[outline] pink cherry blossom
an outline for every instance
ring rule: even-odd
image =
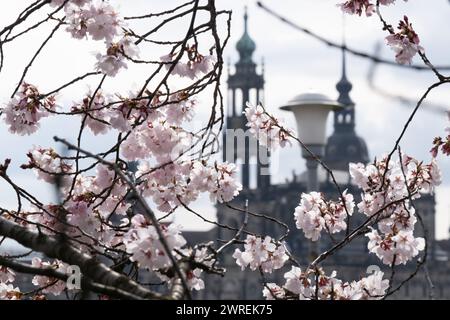
[[[374,228],[371,232],[366,235],[369,239],[368,248],[370,252],[375,253],[380,260],[385,264],[390,265],[394,262],[394,256],[395,258],[395,264],[405,264],[420,253],[419,252],[423,250],[425,246],[425,242],[423,238],[415,238],[412,231],[407,231],[401,230],[397,232],[386,233],[382,235],[377,232]]]
[[[192,120],[195,114],[194,109],[197,104],[197,101],[191,98],[187,98],[187,94],[183,92],[179,92],[181,93],[174,94],[170,96],[169,101],[173,101],[173,103],[168,104],[164,107],[166,115],[166,120],[170,123],[177,125],[181,125],[184,121],[188,121]]]
[[[5,283],[5,284],[9,282],[14,282],[16,276],[14,271],[9,268],[2,266],[0,266],[0,283]]]
[[[376,9],[376,1],[368,0],[349,0],[343,3],[338,4],[342,11],[348,14],[356,14],[360,16],[364,13],[367,17],[372,15]],[[386,6],[395,3],[395,0],[379,0],[379,4]],[[406,2],[409,0],[403,0]]]
[[[108,2],[102,1],[100,2],[96,2],[90,5],[88,9],[88,13],[91,18],[88,22],[87,27],[87,32],[91,35],[94,40],[105,40],[109,41],[113,39],[113,37],[119,34],[120,27],[122,22],[118,14],[114,8]]]
[[[132,227],[124,236],[124,242],[127,252],[131,254],[131,261],[136,261],[142,268],[146,268],[152,270],[167,268],[171,266],[171,262],[160,241],[157,233],[155,227],[146,222],[145,218],[139,214],[133,217],[131,221]],[[186,241],[181,234],[179,226],[171,224],[167,226],[161,225],[165,239],[171,250],[180,249],[186,244]]]
[[[266,146],[274,148],[278,146],[284,147],[288,144],[291,145],[290,136],[294,134],[293,130],[284,128],[283,121],[272,116],[265,112],[264,108],[260,105],[255,106],[247,102],[246,104],[247,108],[243,112],[248,120],[247,126],[252,134],[257,138],[260,144]]]
[[[343,196],[345,200],[346,211],[342,201],[338,202],[324,200],[323,195],[317,192],[312,192],[308,194],[302,193],[300,203],[298,207],[296,207],[294,215],[297,228],[303,230],[306,238],[316,241],[320,238],[321,231],[324,230],[332,234],[346,229],[347,225],[346,221],[347,215],[347,210],[349,215],[352,214],[355,206],[353,196],[344,191]]]
[[[356,14],[360,16],[361,16],[363,12],[367,16],[371,16],[375,11],[375,5],[368,0],[350,0],[338,5],[342,11],[349,14]]]
[[[35,86],[24,82],[12,99],[3,109],[3,115],[5,123],[9,126],[9,131],[12,133],[22,135],[29,135],[37,131],[40,125],[39,123],[40,119],[47,117],[52,113],[48,112],[55,109],[55,100],[54,96],[43,97]]]
[[[148,99],[142,98],[137,99],[137,93],[129,93],[129,96],[125,97],[119,96],[120,100],[120,103],[111,105],[109,109],[109,121],[112,127],[122,132],[131,131],[134,125],[140,120],[146,119],[151,122],[159,118],[164,116],[159,109],[148,107],[153,106]]]
[[[92,99],[92,93],[88,93],[81,103],[77,104],[72,107],[72,112],[79,113],[85,118],[85,124],[95,135],[102,134],[106,133],[110,128],[108,121],[109,119],[109,115],[107,105],[108,101],[108,97],[104,95],[100,89]]]
[[[72,4],[82,7],[86,4],[91,2],[93,0],[68,0],[67,3],[67,5]],[[50,6],[54,7],[58,7],[62,5],[67,0],[51,0],[50,5]]]
[[[12,284],[8,284],[0,282],[0,300],[18,300],[20,299],[22,295],[19,288],[18,287],[14,287]]]
[[[443,154],[449,156],[450,154],[450,126],[445,128],[446,136],[445,138],[439,137],[435,137],[433,141],[433,147],[430,151],[433,157],[437,157],[440,148]],[[450,112],[447,113],[448,117],[449,122],[450,120]]]
[[[256,270],[260,267],[263,272],[271,273],[275,270],[282,268],[284,264],[288,259],[284,245],[274,243],[271,237],[267,236],[263,239],[259,237],[248,235],[245,241],[244,248],[244,252],[237,248],[236,248],[233,256],[236,260],[237,265],[243,270],[248,267],[252,270]]]
[[[107,44],[107,49],[106,54],[97,54],[96,57],[97,58],[96,69],[109,76],[112,77],[116,76],[120,69],[127,68],[126,59],[133,59],[138,57],[139,51],[138,47],[137,47],[129,36],[124,36],[119,42]]]
[[[73,1],[69,1],[65,6],[66,20],[68,24],[67,31],[70,32],[73,37],[79,39],[86,38],[89,33],[93,40],[101,40],[112,41],[114,37],[120,34],[123,22],[114,8],[108,2],[102,1],[96,1],[77,0]],[[58,0],[55,4],[60,2]]]
[[[185,77],[189,78],[193,80],[200,77],[205,75],[212,71],[217,61],[216,57],[213,55],[201,55],[197,50],[196,46],[195,45],[186,48],[185,51],[187,57],[187,61],[183,60],[178,61],[173,68],[172,73],[181,77]],[[167,70],[171,69],[175,61],[179,54],[179,51],[174,53],[168,54],[160,57],[162,62],[166,63],[166,68]]]
[[[376,271],[371,275],[360,280],[360,282],[362,297],[361,299],[367,300],[376,299],[381,299],[385,295],[387,290],[389,287],[389,280],[383,279],[384,273],[380,271]]]
[[[408,17],[404,16],[404,19],[400,21],[398,28],[400,30],[398,33],[392,34],[386,37],[387,44],[395,51],[396,55],[396,61],[400,64],[411,64],[413,57],[419,52],[423,52],[424,48],[419,45],[420,41],[418,36],[412,27],[412,24],[409,22]]]
[[[365,235],[369,238],[368,247],[369,251],[373,253],[384,263],[389,265],[393,263],[395,258],[395,264],[405,264],[419,254],[424,248],[424,239],[413,235],[414,227],[417,220],[414,209],[409,202],[409,196],[413,199],[420,198],[422,193],[431,193],[441,180],[441,173],[434,159],[429,164],[425,164],[403,153],[401,161],[392,159],[387,165],[387,157],[383,156],[373,163],[366,166],[361,164],[350,164],[350,174],[355,184],[363,190],[361,202],[357,205],[360,212],[368,216],[378,214],[382,217],[377,224],[378,229],[372,228],[372,231]]]
[[[285,283],[282,287],[274,283],[268,283],[266,288],[263,289],[263,294],[265,298],[269,300],[276,299],[323,300],[375,300],[382,299],[387,292],[389,285],[389,280],[383,279],[384,273],[380,271],[375,272],[370,276],[362,278],[358,281],[346,282],[336,278],[337,274],[334,270],[329,276],[320,268],[315,271],[310,269],[303,271],[298,267],[292,266],[290,271],[284,273]]]
[[[49,183],[55,183],[57,175],[61,178],[61,182],[63,183],[67,181],[68,177],[60,174],[66,174],[72,171],[72,166],[61,158],[55,150],[51,148],[44,148],[36,146],[31,149],[27,155],[29,159],[29,163],[21,166],[21,168],[26,169],[33,169],[35,172],[38,178],[43,180]]]
[[[49,277],[36,275],[31,282],[36,286],[43,288],[42,292],[52,294],[56,296],[60,295],[66,288],[66,285],[64,281]],[[54,260],[52,263],[48,262],[43,262],[39,257],[34,257],[32,260],[32,267],[39,268],[52,268],[62,273],[66,273],[67,268],[68,266],[64,263],[58,260]]]

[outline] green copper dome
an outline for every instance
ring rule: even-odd
[[[256,48],[256,44],[255,43],[250,37],[248,33],[247,26],[248,15],[247,14],[247,9],[245,9],[244,18],[244,33],[236,45],[236,48],[239,53],[240,57],[240,61],[238,62],[244,62],[245,63],[252,62],[252,55]]]

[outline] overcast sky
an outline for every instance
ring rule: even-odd
[[[292,115],[277,110],[280,106],[295,95],[313,89],[336,99],[335,85],[340,76],[340,52],[321,43],[295,30],[272,17],[257,7],[255,1],[217,0],[219,8],[233,9],[232,36],[225,54],[234,63],[238,58],[234,45],[243,32],[243,8],[246,4],[249,9],[249,33],[258,46],[253,59],[259,63],[264,56],[266,66],[265,104],[270,111],[285,118],[289,126],[295,127]],[[348,75],[353,85],[352,97],[356,104],[357,133],[366,140],[371,158],[389,152],[412,108],[380,95],[370,88],[367,82],[367,74],[370,62],[358,57],[348,55]],[[27,80],[46,91],[92,69],[95,60],[93,53],[103,47],[99,42],[70,40],[65,33],[61,32],[48,45],[30,69]],[[442,30],[450,30],[450,5],[447,0],[434,0],[432,6],[426,1],[415,0],[407,3],[399,0],[397,6],[385,8],[386,18],[394,24],[406,13],[410,18],[430,59],[436,64],[450,64],[449,55],[450,34],[442,34]],[[10,173],[20,185],[29,187],[32,192],[46,201],[52,201],[52,189],[44,183],[36,182],[32,174],[19,169],[20,164],[26,162],[25,155],[32,145],[53,146],[52,136],[56,134],[74,140],[79,122],[74,119],[47,118],[43,121],[40,131],[35,135],[25,137],[9,135],[4,123],[0,123],[0,161],[8,157],[14,159]],[[342,14],[335,5],[339,0],[265,0],[264,3],[298,24],[306,27],[331,40],[339,42],[342,36]],[[19,80],[21,72],[51,28],[50,26],[19,41],[13,46],[5,46],[5,67],[0,76],[0,102],[5,103]],[[444,115],[425,109],[419,111],[403,141],[402,148],[406,153],[425,161],[430,161],[429,151],[433,137],[441,135],[448,123]],[[378,66],[375,83],[390,92],[417,100],[434,79],[430,72],[420,72],[388,66]],[[363,51],[372,52],[377,41],[382,41],[385,35],[381,30],[377,19],[346,16],[346,40],[349,47]],[[444,173],[444,181],[437,193],[437,236],[442,239],[448,236],[450,205],[450,158],[439,157],[439,163]],[[111,1],[120,6],[125,15],[134,15],[167,9],[182,2],[171,0],[143,0],[123,1]],[[148,75],[139,67],[132,67],[104,85],[107,90],[117,90],[124,94],[136,86]],[[298,173],[304,170],[304,162],[300,156],[300,148],[294,147],[281,153],[282,159],[291,159],[273,174],[275,182],[284,181],[294,170]],[[0,23],[4,25],[31,1],[19,0],[5,2],[0,13]],[[60,103],[64,105],[80,100],[80,95],[85,94],[88,84],[94,86],[96,82],[88,82],[73,87],[59,96]],[[436,89],[429,97],[429,101],[449,109],[450,93],[447,87]],[[187,213],[183,212],[175,219],[184,225],[186,229],[203,229],[207,227]],[[0,205],[5,206],[15,206],[14,195],[4,183],[0,181]],[[94,137],[87,134],[84,146],[94,151],[97,146],[105,147],[111,137]],[[193,206],[209,216],[214,217],[214,208],[204,198]],[[166,29],[163,36],[171,37],[184,30],[182,24]],[[206,105],[203,111],[199,105],[199,117],[204,119],[207,113],[207,97],[202,96],[200,101]],[[382,56],[393,60],[393,53],[383,46]],[[155,49],[155,56],[163,54]],[[328,133],[332,133],[330,120]]]

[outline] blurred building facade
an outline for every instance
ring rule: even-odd
[[[244,33],[235,46],[240,55],[233,74],[229,72],[228,85],[228,108],[223,143],[223,159],[239,164],[241,181],[243,189],[238,198],[232,201],[232,207],[243,208],[246,199],[249,204],[249,212],[261,213],[284,222],[291,231],[285,240],[289,248],[303,266],[307,266],[310,241],[304,238],[302,231],[296,229],[293,213],[300,200],[301,193],[306,191],[306,173],[298,175],[293,174],[292,179],[282,184],[272,184],[269,172],[268,157],[262,156],[264,148],[247,135],[244,145],[240,146],[228,137],[238,130],[246,131],[246,119],[242,113],[245,101],[262,102],[264,94],[264,66],[258,67],[252,57],[257,45],[249,36],[247,22],[248,18],[245,12],[244,19]],[[370,159],[366,143],[356,132],[355,113],[355,105],[350,96],[352,85],[347,77],[345,55],[343,51],[341,80],[337,83],[338,101],[346,107],[342,110],[334,112],[334,129],[327,142],[324,161],[332,170],[341,188],[355,195],[356,202],[361,191],[351,182],[348,170],[349,162],[369,163]],[[450,264],[448,260],[449,245],[435,240],[435,200],[433,195],[427,195],[414,202],[416,209],[422,216],[427,229],[428,253],[426,267],[419,270],[414,278],[406,283],[401,289],[390,297],[394,299],[450,299]],[[223,255],[221,263],[228,271],[222,279],[216,275],[205,275],[205,290],[196,293],[196,298],[207,299],[262,299],[262,280],[259,272],[247,270],[243,272],[232,257],[232,249]],[[385,271],[386,276],[390,275],[389,269],[385,268],[376,256],[369,254],[366,237],[359,237],[343,249],[326,260],[322,266],[329,272],[336,270],[339,278],[348,281],[357,280],[367,275],[367,267],[375,265]],[[250,215],[247,227],[249,231],[278,238],[286,232],[285,228],[269,220]],[[215,228],[206,232],[190,232],[184,233],[189,242],[194,243],[216,240],[228,240],[234,237],[235,232],[221,228]],[[239,229],[243,222],[244,214],[226,205],[217,204],[217,218],[219,223]],[[319,170],[320,191],[324,193],[328,199],[337,199],[338,194],[328,174],[323,170]],[[415,271],[417,264],[413,261],[406,266],[395,267],[397,285]],[[283,275],[286,270],[282,269],[266,276],[266,282],[284,283]],[[350,226],[355,227],[364,221],[364,215],[356,213],[352,217]],[[332,242],[323,237],[319,245],[323,251],[332,246]],[[299,155],[298,160],[290,159],[279,159],[281,167],[284,161],[303,161]],[[416,235],[422,235],[417,230]]]

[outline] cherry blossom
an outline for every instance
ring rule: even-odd
[[[445,128],[445,131],[447,135],[445,138],[439,137],[434,138],[433,143],[433,147],[430,151],[433,157],[437,157],[440,148],[442,153],[445,155],[449,156],[450,154],[450,126]],[[448,118],[450,122],[450,112],[447,113],[448,117]]]
[[[188,97],[187,93],[183,92],[179,92],[179,93],[171,95],[168,102],[174,102],[168,104],[164,107],[166,115],[166,120],[170,123],[177,125],[181,125],[185,121],[191,121],[195,114],[194,109],[197,104],[197,101]]]
[[[55,100],[54,96],[42,97],[36,86],[23,82],[20,88],[9,103],[3,108],[3,114],[5,123],[9,126],[9,131],[12,133],[22,135],[29,135],[37,131],[40,125],[39,123],[40,119],[50,116],[50,111],[55,110]]]
[[[274,283],[267,283],[263,290],[263,297],[267,300],[275,300],[280,299],[280,300],[285,298],[285,293],[284,289],[280,287]]]
[[[361,16],[364,12],[366,16],[371,16],[375,12],[376,8],[376,1],[366,0],[350,0],[338,5],[342,11],[348,14],[356,14]],[[395,3],[395,0],[379,0],[379,5],[389,5]],[[403,0],[406,2],[409,0]]]
[[[124,36],[119,42],[113,43],[108,43],[106,54],[103,55],[99,53],[96,56],[97,59],[96,68],[103,73],[111,77],[115,77],[121,68],[127,68],[127,63],[126,65],[125,59],[133,59],[138,57],[139,51],[138,47],[137,47],[129,36]]]
[[[111,105],[109,109],[109,122],[112,127],[122,132],[132,131],[133,125],[137,125],[139,120],[146,119],[151,122],[163,116],[163,115],[159,109],[151,108],[149,107],[150,103],[149,99],[141,98],[137,99],[137,94],[131,92],[128,97],[123,97],[119,95],[120,103]]]
[[[36,146],[26,155],[29,159],[29,163],[21,166],[21,168],[26,169],[34,169],[35,173],[36,173],[38,178],[43,180],[49,183],[55,183],[56,175],[62,178],[61,182],[65,181],[68,177],[60,175],[71,172],[72,168],[70,164],[62,160],[61,158],[55,150],[51,148],[44,148]]]
[[[96,230],[100,229],[101,223],[99,219],[95,215],[89,203],[85,201],[71,201],[66,204],[67,211],[70,213],[67,216],[67,220],[70,224],[79,228],[84,232],[95,236]]]
[[[420,41],[418,36],[412,27],[412,25],[409,21],[407,16],[404,16],[404,19],[399,22],[398,28],[400,31],[394,34],[392,34],[386,37],[387,44],[395,51],[396,55],[396,61],[400,64],[411,64],[413,57],[419,52],[423,52],[424,48],[419,45]]]
[[[236,181],[236,168],[234,164],[226,163],[217,163],[212,167],[200,161],[176,161],[161,168],[153,169],[150,165],[148,161],[143,161],[138,167],[137,176],[141,180],[140,187],[145,197],[151,197],[159,210],[165,212],[169,212],[181,204],[187,205],[198,198],[199,194],[203,192],[208,192],[210,196],[211,201],[226,202],[230,201],[236,196],[242,188],[241,184]]]
[[[128,192],[128,188],[127,184],[115,176],[114,170],[108,168],[104,165],[101,164],[96,166],[96,174],[93,180],[93,185],[92,192],[100,195],[107,189],[109,194],[106,198],[99,196],[94,203],[94,206],[102,217],[106,217],[113,212],[120,215],[125,215],[127,210],[132,205],[124,200]]]
[[[172,73],[181,77],[187,77],[193,80],[202,76],[208,73],[213,70],[215,64],[217,59],[214,55],[203,55],[198,52],[196,46],[195,45],[186,48],[185,51],[188,57],[186,62],[178,61],[173,68]],[[160,57],[162,62],[166,63],[166,68],[167,70],[171,69],[180,52],[175,52]]]
[[[368,247],[369,251],[376,254],[385,264],[405,264],[413,258],[417,256],[420,251],[424,250],[425,244],[424,239],[413,235],[414,227],[417,220],[414,209],[411,205],[409,198],[414,199],[420,198],[421,194],[433,192],[435,186],[440,185],[441,173],[434,158],[430,164],[425,164],[403,153],[401,160],[391,160],[387,165],[387,157],[383,156],[372,164],[366,166],[361,164],[350,164],[350,174],[354,182],[363,190],[362,201],[357,205],[360,212],[370,217],[375,214],[379,214],[382,218],[377,224],[378,230],[374,228],[365,235],[369,238]]]
[[[109,118],[109,114],[107,106],[108,97],[104,95],[102,91],[98,90],[93,98],[91,92],[86,96],[81,103],[77,104],[72,107],[72,112],[79,113],[84,117],[86,126],[96,135],[106,133],[110,127],[108,122]]]
[[[154,120],[148,119],[135,129],[130,136],[122,145],[121,151],[123,156],[128,160],[134,160],[148,158],[153,155],[157,161],[162,163],[177,159],[182,153],[188,149],[192,141],[192,134],[179,127],[173,126],[163,117],[159,117]]]
[[[68,25],[66,31],[70,33],[73,38],[78,39],[82,39],[87,37],[87,26],[91,18],[87,10],[81,9],[79,6],[73,5],[69,2],[64,8],[66,15],[66,21]]]
[[[252,270],[256,270],[260,267],[263,272],[271,273],[275,270],[282,268],[284,264],[288,259],[284,245],[279,245],[274,243],[271,237],[267,236],[263,239],[259,237],[248,235],[245,241],[244,248],[244,252],[237,248],[236,248],[233,256],[236,260],[237,265],[243,270],[248,267]]]
[[[53,231],[57,232],[62,231],[67,229],[67,225],[64,225],[60,217],[61,207],[57,205],[53,204],[49,204],[39,208],[35,208],[27,214],[27,220],[32,223],[36,223],[40,225],[48,227],[49,228],[41,228],[40,232],[47,234],[53,234]],[[37,230],[37,228],[35,225],[31,225],[30,228]]]
[[[363,12],[364,12],[366,16],[371,16],[375,11],[375,5],[368,0],[350,0],[338,5],[342,11],[349,14],[356,14],[360,16],[361,16]]]
[[[204,281],[201,278],[202,270],[198,268],[196,268],[193,270],[188,272],[186,276],[187,280],[187,284],[190,289],[191,287],[191,290],[196,290],[198,291],[204,289],[205,287]]]
[[[94,40],[110,40],[119,33],[119,29],[122,23],[117,12],[115,10],[108,2],[103,1],[99,2],[96,2],[94,6],[93,3],[89,8],[89,14],[91,18],[87,26],[87,32],[91,35]]]
[[[43,288],[42,292],[52,294],[56,296],[60,295],[66,288],[66,285],[64,281],[49,277],[36,275],[31,282],[36,286]],[[64,274],[65,274],[68,266],[64,263],[58,260],[54,260],[52,263],[43,261],[37,257],[32,258],[32,267],[39,268],[52,268]]]
[[[420,253],[419,252],[423,250],[425,246],[425,241],[422,237],[415,238],[413,235],[413,231],[409,231],[401,230],[396,233],[393,232],[380,235],[380,233],[374,229],[369,233],[365,235],[369,238],[368,248],[370,252],[375,253],[380,260],[387,265],[391,265],[395,260],[395,264],[405,264]]]
[[[371,275],[360,280],[360,285],[362,289],[361,291],[362,295],[362,299],[368,300],[369,299],[381,299],[385,295],[387,290],[389,287],[389,280],[383,278],[384,273],[380,271],[376,271]]]
[[[303,230],[306,238],[316,241],[320,238],[320,234],[323,229],[332,234],[344,230],[347,226],[346,221],[347,213],[342,202],[324,201],[323,194],[316,192],[312,192],[308,194],[302,193],[300,203],[298,207],[296,207],[294,215],[297,228]],[[351,215],[355,206],[353,196],[344,191],[343,196],[345,200],[345,205],[349,215]]]
[[[20,299],[22,295],[19,288],[18,287],[14,287],[12,284],[8,284],[0,282],[0,300],[20,300]]]
[[[67,3],[68,4],[72,4],[82,7],[86,4],[92,2],[92,0],[68,0]],[[50,5],[50,6],[54,7],[58,7],[62,5],[67,0],[51,0]]]
[[[130,261],[135,261],[143,268],[154,270],[167,268],[171,266],[171,262],[160,241],[155,227],[148,223],[143,215],[137,214],[131,220],[132,227],[130,229],[123,237],[124,242],[127,252],[131,254]],[[171,250],[179,249],[185,245],[186,241],[180,233],[180,226],[170,224],[161,226],[165,239]]]
[[[216,199],[219,203],[231,201],[234,197],[238,195],[240,190],[242,189],[242,185],[236,180],[236,168],[235,164],[224,162],[226,163],[216,164],[214,169],[217,175],[216,178],[216,184],[214,188],[210,192],[210,198],[213,203]]]
[[[75,38],[80,39],[84,38],[89,34],[93,40],[101,40],[112,41],[114,37],[120,34],[123,22],[114,8],[107,1],[94,1],[77,0],[73,1],[69,1],[64,8],[68,25],[67,30]],[[56,5],[61,1],[57,1],[51,4]]]
[[[5,283],[5,284],[9,282],[14,282],[15,278],[15,274],[14,271],[9,268],[2,266],[0,266],[0,283]]]
[[[373,300],[382,299],[385,295],[389,286],[389,280],[383,279],[384,273],[380,271],[376,271],[372,275],[360,279],[359,281],[345,282],[337,278],[337,274],[334,270],[329,277],[321,268],[314,270],[308,269],[303,272],[300,267],[292,266],[291,270],[284,274],[285,283],[282,287],[274,283],[268,283],[263,290],[264,297],[269,300],[275,299],[326,300]]]
[[[247,126],[252,134],[259,140],[260,144],[266,146],[274,148],[278,146],[284,147],[288,144],[291,145],[290,136],[295,135],[293,130],[284,128],[282,120],[275,118],[267,113],[261,105],[257,105],[255,106],[247,102],[246,104],[247,108],[243,111],[248,121]]]

